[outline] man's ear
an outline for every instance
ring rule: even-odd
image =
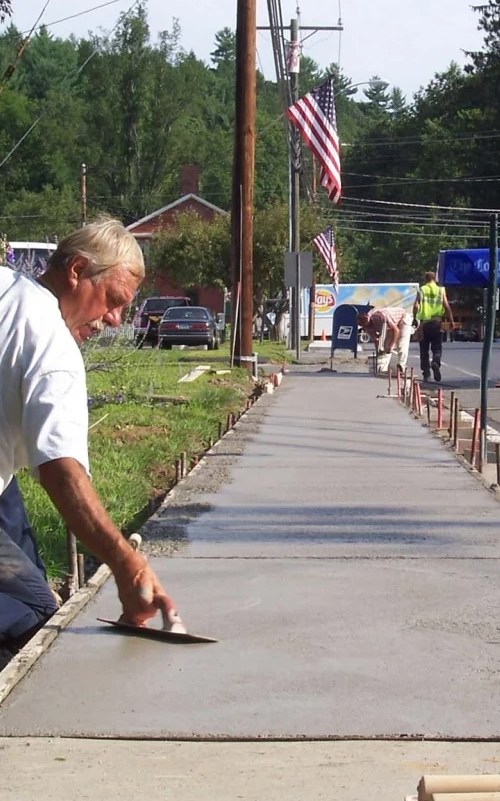
[[[72,258],[67,266],[67,278],[70,285],[71,289],[76,289],[81,278],[88,265],[87,260],[81,256],[77,255]]]

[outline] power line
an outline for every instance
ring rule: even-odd
[[[38,26],[38,28],[35,27],[31,30],[38,30],[43,27],[50,27],[63,22],[85,15],[99,9],[122,1],[120,0],[107,0],[109,1],[85,10],[60,19]]]
[[[46,114],[46,110],[43,110],[34,122],[18,141],[7,155],[0,163],[0,170],[7,161]],[[115,24],[108,34],[108,39],[117,27],[122,19],[126,18],[129,15],[140,0],[134,0],[134,1],[125,14],[120,16]],[[70,78],[78,78],[84,68],[96,54],[99,48],[95,48],[83,63]]]
[[[342,199],[353,202],[377,204],[409,208],[420,208],[446,210],[469,213],[471,212],[496,213],[500,213],[500,209],[478,208],[469,208],[457,206],[447,206],[424,204],[418,204],[401,202],[380,200],[365,198],[360,198],[346,197]]]
[[[411,237],[451,239],[452,237],[456,239],[457,234],[453,233],[447,234],[446,232],[440,233],[423,233],[394,230],[380,230],[368,228],[361,228],[346,226],[339,224],[336,230],[343,231],[363,232],[381,235],[395,235],[401,237]],[[463,234],[464,238],[466,238],[467,234]],[[473,238],[478,238],[475,234]]]
[[[346,142],[341,142],[341,147],[370,147],[387,146],[397,144],[431,144],[440,143],[445,144],[462,141],[487,140],[491,140],[500,138],[500,133],[496,128],[491,132],[486,132],[469,135],[459,135],[452,137],[430,139],[419,137],[403,137],[396,139],[387,139],[363,140],[359,142],[348,143]]]

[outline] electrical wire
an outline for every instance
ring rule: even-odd
[[[337,64],[340,71],[341,65],[341,56],[342,34],[342,30],[339,31],[338,50],[338,57]],[[342,15],[341,0],[338,0],[338,24],[339,28],[343,28],[342,21]]]
[[[496,129],[490,132],[477,133],[472,135],[466,134],[443,138],[431,139],[420,137],[401,137],[397,139],[377,139],[351,143],[345,142],[341,142],[341,147],[381,147],[393,145],[428,144],[433,144],[437,143],[446,144],[463,141],[488,140],[496,139],[500,138],[500,132]]]
[[[447,206],[424,204],[418,204],[401,202],[380,200],[365,198],[357,198],[347,197],[343,199],[353,202],[376,204],[410,208],[420,208],[446,210],[468,213],[472,212],[493,213],[500,213],[500,209],[482,208],[469,208],[457,206]]]
[[[23,40],[17,50],[14,62],[8,65],[0,81],[0,94],[1,94],[5,86],[16,70],[17,64],[24,54],[38,23],[42,17],[46,9],[49,4],[50,0],[46,0],[45,5],[36,20],[31,29],[26,33],[28,34]]]
[[[337,225],[337,230],[342,231],[348,231],[374,234],[381,235],[394,235],[402,238],[404,237],[435,238],[444,239],[448,238],[456,242],[457,233],[450,233],[449,235],[445,232],[437,233],[403,232],[398,230],[394,231],[352,227],[341,225]],[[465,238],[468,235],[464,234]]]
[[[85,15],[94,11],[116,3],[122,0],[107,0],[109,1],[88,9],[57,20],[51,22],[45,23],[37,28],[31,30],[37,30],[42,27],[51,27],[60,23]]]
[[[0,163],[0,170],[8,160],[45,115],[48,112],[44,109],[30,127],[16,143],[9,153],[4,158]],[[134,0],[134,1],[125,14],[120,15],[117,21],[106,37],[106,41],[111,36],[122,20],[126,18],[140,1],[141,0]],[[65,80],[70,80],[77,79],[83,70],[90,61],[98,52],[98,48],[95,48],[79,68],[70,77]]]

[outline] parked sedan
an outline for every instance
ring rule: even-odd
[[[159,325],[159,336],[160,348],[171,349],[173,345],[192,345],[197,346],[206,345],[209,350],[218,349],[220,341],[220,334],[216,319],[208,308],[199,306],[171,308],[166,311]]]

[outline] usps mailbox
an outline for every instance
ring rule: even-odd
[[[357,315],[361,313],[365,313],[374,307],[370,304],[342,304],[335,309],[333,317],[333,322],[331,342],[331,355],[333,356],[336,349],[352,350],[356,359],[358,350],[358,330]]]

